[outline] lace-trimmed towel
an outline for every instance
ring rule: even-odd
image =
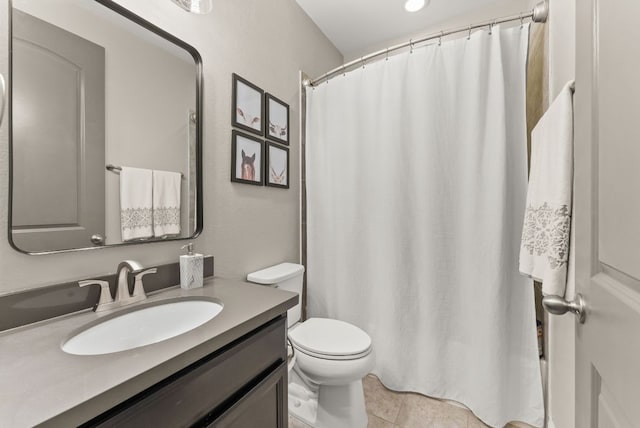
[[[153,237],[153,224],[152,201],[153,189],[152,170],[127,167],[123,167],[120,176],[120,197],[121,227],[122,241],[128,241]]]
[[[153,172],[153,229],[155,237],[161,237],[180,234],[181,228],[181,219],[180,215],[181,207],[181,181],[182,177],[180,173],[155,170]]]
[[[531,167],[519,263],[521,273],[542,282],[542,294],[564,296],[567,285],[567,271],[569,259],[572,201],[573,173],[573,95],[574,81],[566,84],[532,132]]]

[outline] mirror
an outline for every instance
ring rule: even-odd
[[[194,238],[202,228],[201,143],[201,59],[195,49],[109,0],[12,0],[10,131],[10,178],[9,239],[13,247],[25,253],[36,254],[174,239]]]

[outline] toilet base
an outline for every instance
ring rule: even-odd
[[[295,370],[289,371],[288,400],[288,405],[289,413],[309,426],[314,427],[316,422],[318,403],[318,396],[317,387],[314,392],[309,386],[304,384]]]
[[[293,369],[290,374],[288,405],[290,414],[310,426],[316,428],[367,428],[368,418],[365,407],[364,394],[361,380],[354,381],[343,385],[320,385],[314,392],[300,377]]]
[[[366,428],[368,424],[368,417],[366,413],[362,381],[358,380],[345,385],[334,386],[326,385],[322,385],[319,390],[318,409],[315,428]]]

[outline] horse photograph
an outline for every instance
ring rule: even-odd
[[[260,140],[249,135],[234,130],[232,134],[232,168],[231,181],[251,184],[262,185],[262,164],[263,142]]]

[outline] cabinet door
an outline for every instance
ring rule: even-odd
[[[274,375],[286,361],[286,317],[281,317],[260,328],[227,349],[211,355],[121,404],[87,423],[81,427],[120,428],[147,428],[205,426],[235,408],[238,402],[269,380],[278,381]],[[276,412],[275,403],[287,405],[285,401],[271,401],[273,409],[263,409],[257,405],[265,415]],[[283,426],[274,424],[254,425],[233,425],[259,428],[278,427]],[[286,369],[283,375],[286,387]]]
[[[207,426],[213,428],[286,428],[287,418],[287,365],[285,361],[269,375],[237,401],[226,411]]]

